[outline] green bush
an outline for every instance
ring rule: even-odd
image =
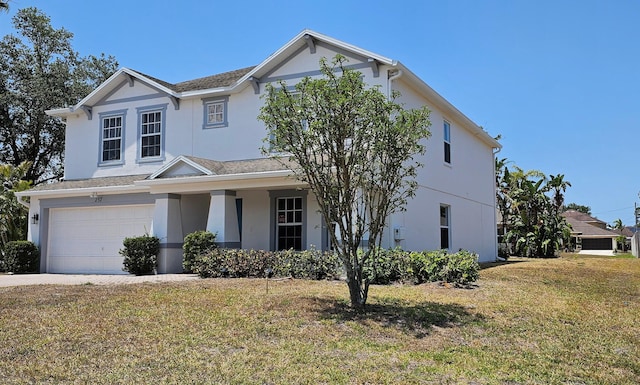
[[[224,249],[220,248],[196,257],[192,266],[193,272],[204,278],[215,277],[264,277],[266,268],[271,270],[276,277],[289,277],[307,279],[334,279],[338,277],[342,267],[337,254],[330,252],[324,252],[313,249],[302,251],[287,250],[276,252],[258,250]],[[379,249],[370,260],[365,263],[364,273],[371,284],[388,284],[394,282],[410,282],[419,283],[441,281],[458,284],[467,284],[478,279],[479,266],[476,255],[467,251],[460,251],[451,255],[445,250],[414,252],[409,252],[398,249]]]
[[[216,247],[215,241],[216,235],[208,231],[197,231],[187,235],[184,239],[183,250],[183,269],[185,273],[193,273],[193,265],[195,260],[198,256],[205,255]]]
[[[389,284],[393,282],[404,282],[412,279],[409,261],[410,253],[399,248],[391,249],[384,249],[380,248],[365,262],[364,271],[365,277],[373,284]]]
[[[123,270],[136,275],[143,275],[154,274],[156,269],[157,257],[159,250],[159,239],[154,236],[145,235],[145,236],[125,238],[123,242],[124,248],[118,252],[124,257],[124,266]]]
[[[204,278],[217,277],[264,277],[268,268],[275,277],[289,277],[311,279],[334,279],[338,274],[340,266],[337,256],[332,253],[318,251],[313,249],[299,252],[291,250],[274,252],[258,250],[228,249],[218,248],[195,258],[192,268],[193,272]]]
[[[0,269],[9,272],[17,273],[38,272],[39,270],[39,251],[37,246],[33,242],[27,241],[10,241],[5,246],[5,250],[0,262]]]
[[[453,254],[449,254],[446,250],[435,250],[437,251],[414,252],[410,254],[410,263],[412,272],[416,283],[441,281],[459,284],[466,284],[478,280],[479,270],[479,265],[477,261],[477,255],[463,250]]]
[[[279,252],[276,259],[277,263],[275,267],[276,274],[280,276],[290,276],[295,278],[319,280],[326,279],[334,279],[338,277],[340,271],[341,265],[340,261],[336,253],[327,251],[323,252],[312,248],[312,249],[301,251],[288,250]]]

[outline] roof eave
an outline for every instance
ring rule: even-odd
[[[324,42],[355,53],[361,56],[373,59],[383,64],[390,65],[396,65],[397,61],[369,51],[322,34],[306,28],[275,52],[237,81],[235,87],[248,83],[252,77],[259,78],[267,71],[271,68],[271,63],[278,60],[279,57],[288,55],[300,47],[306,45],[305,36],[310,36],[314,39]]]
[[[465,115],[446,99],[400,62],[397,62],[394,66],[403,71],[410,80],[412,84],[415,84],[418,88],[427,98],[429,100],[435,103],[438,107],[442,108],[447,115],[460,123],[477,137],[481,139],[485,143],[493,148],[498,149],[502,148],[502,146],[496,139],[492,137],[478,125]],[[405,77],[403,76],[400,80],[401,80]]]
[[[106,194],[117,194],[125,192],[128,193],[141,193],[148,192],[149,188],[145,186],[129,185],[123,186],[111,186],[89,187],[66,189],[44,190],[27,190],[15,193],[16,197],[32,197],[40,199],[45,198],[71,197],[72,196],[89,196],[93,193]]]
[[[226,174],[218,175],[214,174],[210,175],[195,176],[175,177],[163,179],[147,179],[133,182],[136,186],[147,186],[168,185],[188,183],[204,183],[220,181],[229,181],[247,179],[257,179],[274,178],[289,177],[294,173],[290,170],[279,170],[275,171],[269,171],[246,173]]]

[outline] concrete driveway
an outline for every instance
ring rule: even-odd
[[[129,275],[83,275],[61,274],[0,274],[0,287],[4,287],[30,285],[80,285],[84,284],[107,285],[133,284],[147,282],[168,282],[196,280],[200,278],[194,274],[170,274],[139,276]]]

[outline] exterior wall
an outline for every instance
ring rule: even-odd
[[[207,216],[210,200],[210,194],[197,194],[195,195],[182,195],[180,200],[181,206],[183,237],[193,232],[206,229]]]
[[[251,87],[246,87],[240,92],[219,97],[227,99],[227,126],[215,128],[204,128],[204,111],[203,98],[181,99],[177,111],[168,96],[136,79],[131,87],[126,81],[119,85],[116,90],[92,107],[92,120],[81,111],[67,119],[65,158],[65,179],[69,180],[111,176],[151,174],[179,155],[190,155],[209,159],[224,160],[252,159],[262,157],[260,149],[266,136],[264,125],[257,118],[263,102],[260,97],[264,92],[265,83],[283,79],[292,87],[306,75],[319,76],[318,64],[322,56],[331,61],[336,52],[318,44],[316,54],[310,54],[308,48],[303,49],[264,77],[260,89],[261,93],[256,95]],[[139,126],[137,109],[149,106],[166,106],[163,144],[163,160],[139,162]],[[122,164],[110,165],[100,165],[100,146],[101,114],[126,110],[124,125],[124,148]],[[363,73],[367,84],[381,86],[386,93],[386,72],[381,68],[379,77],[374,77],[366,58],[356,58],[352,54],[347,65],[356,67]]]
[[[270,222],[270,201],[268,192],[263,190],[237,191],[237,198],[243,198],[242,237],[242,247],[246,249],[256,249],[269,250],[270,244],[270,234],[268,225]]]
[[[288,86],[293,86],[305,76],[319,76],[318,61],[323,57],[330,61],[337,51],[320,42],[313,55],[305,46],[261,78],[260,95],[249,86],[232,94],[218,96],[226,99],[226,124],[216,128],[204,128],[204,97],[179,100],[178,110],[166,95],[138,80],[131,86],[125,81],[92,108],[91,120],[81,111],[67,119],[66,141],[65,178],[69,180],[110,176],[152,174],[177,156],[187,155],[216,160],[252,159],[262,157],[260,150],[266,133],[264,126],[257,118],[261,106],[265,83],[284,79]],[[403,94],[398,101],[408,108],[417,108],[426,105],[431,109],[432,135],[426,142],[427,152],[420,161],[425,165],[419,172],[417,180],[420,186],[414,199],[410,201],[405,212],[392,215],[382,246],[399,247],[410,250],[436,249],[440,247],[440,205],[450,206],[450,250],[466,249],[479,254],[481,262],[497,258],[494,177],[494,155],[491,147],[481,141],[451,116],[437,108],[408,83],[405,76],[393,81],[393,87]],[[210,194],[206,189],[194,195],[181,195],[171,203],[172,216],[181,218],[179,230],[169,228],[172,218],[167,216],[170,208],[158,208],[155,224],[164,226],[160,233],[172,232],[172,238],[163,252],[163,262],[169,271],[177,267],[179,235],[207,228],[210,212]],[[241,246],[247,249],[272,249],[275,237],[274,230],[273,197],[268,190],[235,190],[235,199],[242,199]],[[162,159],[150,162],[139,162],[138,108],[166,105]],[[123,131],[124,146],[121,165],[100,165],[101,114],[126,110]],[[326,234],[315,197],[307,194],[304,246],[321,249],[326,246]],[[350,60],[347,64],[361,71],[367,85],[380,87],[381,92],[388,94],[388,76],[393,67],[381,65],[377,77],[366,59],[337,49]],[[32,197],[30,215],[40,213],[40,225],[30,225],[29,238],[36,243],[46,243],[46,213],[54,200],[47,200],[44,208],[38,199]],[[443,125],[445,120],[450,124],[451,164],[444,162]],[[78,205],[88,198],[75,198],[71,201],[60,200],[56,203]],[[105,200],[122,204],[117,195],[111,195]],[[154,203],[155,195],[146,195],[145,199]]]
[[[476,138],[451,117],[445,114],[427,101],[405,83],[396,80],[392,86],[403,94],[399,100],[407,108],[415,108],[426,105],[431,109],[431,136],[426,142],[426,153],[420,160],[425,166],[419,170],[417,178],[419,186],[415,198],[408,203],[406,212],[393,215],[390,222],[390,229],[402,227],[405,235],[401,242],[395,242],[393,232],[389,233],[388,244],[412,250],[438,249],[440,245],[439,209],[441,204],[450,206],[450,250],[466,249],[479,254],[480,261],[494,261],[497,255],[496,243],[495,194],[493,185],[494,175],[494,160],[493,149]],[[444,162],[444,120],[450,124],[451,164]]]

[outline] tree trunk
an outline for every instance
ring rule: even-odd
[[[355,309],[363,309],[365,305],[366,301],[366,297],[364,297],[362,288],[362,284],[359,280],[354,277],[349,277],[347,282],[349,290],[350,296],[350,306]]]

